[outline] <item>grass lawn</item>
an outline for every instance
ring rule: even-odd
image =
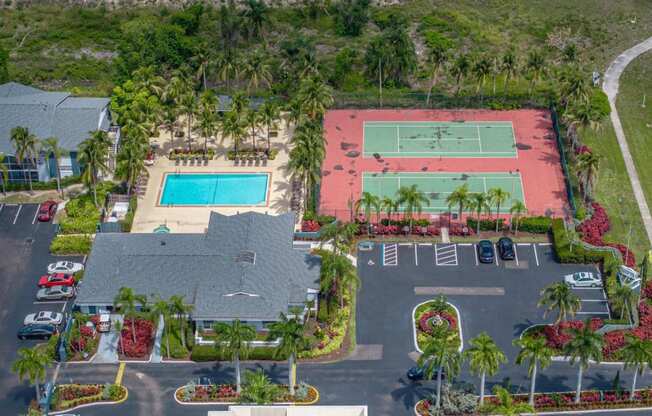
[[[643,99],[645,94],[652,95],[652,70],[650,66],[652,62],[652,53],[648,52],[635,60],[627,67],[620,79],[620,90],[617,100],[617,108],[635,164],[648,205],[652,207],[652,169],[648,158],[652,152],[652,144],[650,140],[652,133],[652,103],[642,107]],[[634,202],[633,196],[629,198]],[[652,98],[648,96],[646,100]]]
[[[600,130],[596,131],[586,130],[581,133],[582,141],[601,157],[600,166],[595,194],[595,200],[605,207],[611,221],[611,230],[605,237],[606,241],[628,244],[635,254],[638,262],[649,247],[649,243],[644,229],[641,216],[634,198],[630,182],[625,167],[623,158],[610,120],[606,120]],[[576,200],[581,193],[575,188]],[[576,176],[571,173],[571,178]],[[631,236],[629,234],[631,225]]]

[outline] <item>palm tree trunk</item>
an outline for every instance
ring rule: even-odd
[[[477,214],[476,233],[477,234],[479,235],[480,233],[480,224],[481,218],[480,220],[481,214],[481,210],[478,210]]]
[[[500,206],[500,202],[497,203],[496,220],[496,232],[500,231],[499,230],[499,224]]]
[[[62,199],[64,198],[63,190],[61,187],[61,173],[60,169],[59,162],[58,160],[55,160],[56,166],[55,164],[57,179],[57,187]]]
[[[433,72],[427,96],[427,104],[429,107],[432,90],[434,88],[436,81],[437,76],[438,68],[433,71]]]
[[[504,80],[503,93],[503,95],[506,95],[508,87],[510,77],[509,74],[510,73],[506,73]]]
[[[36,378],[34,385],[35,386],[35,390],[36,400],[39,401],[40,399],[40,384],[38,378]]]
[[[186,336],[184,326],[184,322],[185,318],[180,313],[180,323],[181,339],[183,348],[186,349]]]
[[[135,328],[135,320],[133,316],[131,319],[132,336],[132,340],[134,344],[136,343]],[[124,347],[123,348],[124,350]]]
[[[578,375],[578,376],[575,399],[575,403],[579,403],[580,402],[581,394],[581,386],[582,380],[583,368],[582,364],[579,364]]]
[[[480,399],[479,403],[481,407],[482,406],[484,402],[485,392],[485,383],[486,373],[483,371],[481,375],[480,390]]]
[[[639,368],[637,367],[634,372],[632,386],[630,394],[630,400],[632,400],[632,402],[635,398],[634,394],[636,389],[637,376],[639,371]]]
[[[294,357],[294,353],[292,353],[289,357],[289,392],[290,396],[294,396],[295,392],[295,380],[296,366]]]
[[[270,133],[271,126],[269,125],[267,125],[267,146],[268,156],[271,150],[271,146]]]
[[[239,393],[241,392],[241,380],[240,361],[239,352],[235,351],[234,357],[234,361],[236,376],[236,392]]]
[[[515,235],[519,234],[518,233],[519,219],[520,219],[519,216],[517,216],[515,228]]]
[[[187,138],[188,142],[188,150],[191,151],[191,115],[189,112],[187,115],[188,121],[187,119],[188,130],[188,134]]]
[[[166,340],[167,358],[169,359],[171,358],[170,351],[170,335],[171,337],[169,325],[169,320],[164,317],[163,316],[164,324],[164,331],[166,335]]]
[[[437,392],[436,399],[435,408],[438,409],[440,408],[441,400],[441,393],[442,377],[442,373],[443,369],[440,365],[438,369],[437,380]]]
[[[492,89],[492,94],[495,98],[496,92],[497,74],[494,74],[492,84],[493,82]]]
[[[536,362],[535,362],[532,373],[530,390],[529,397],[529,404],[534,407],[534,399],[535,387],[537,372],[537,366]]]

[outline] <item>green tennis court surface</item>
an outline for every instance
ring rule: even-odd
[[[382,157],[440,157],[513,158],[517,156],[512,122],[474,122],[364,122],[364,156],[368,157],[378,155]]]
[[[409,173],[405,172],[397,173],[381,173],[363,172],[363,192],[368,192],[381,198],[388,197],[395,199],[398,189],[404,186],[409,187],[417,184],[417,189],[428,197],[431,205],[424,205],[423,212],[440,213],[449,211],[445,200],[452,191],[466,183],[471,193],[486,192],[493,188],[500,188],[510,193],[510,198],[501,207],[501,213],[508,213],[513,200],[524,202],[522,183],[520,173],[479,173],[475,174],[455,173],[439,173],[429,172]]]

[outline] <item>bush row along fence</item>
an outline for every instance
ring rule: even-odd
[[[566,186],[568,201],[572,210],[573,217],[576,212],[576,208],[573,191],[571,186],[570,177],[567,160],[564,148],[563,139],[559,127],[559,118],[555,107],[551,105],[550,109],[556,141],[559,153]]]

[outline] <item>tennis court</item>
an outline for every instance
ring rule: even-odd
[[[363,172],[362,187],[363,192],[368,192],[381,198],[388,197],[395,199],[399,187],[409,187],[416,184],[418,190],[429,198],[430,204],[423,207],[423,212],[430,213],[440,213],[449,211],[445,200],[449,194],[462,185],[467,184],[471,193],[487,192],[493,188],[499,188],[509,193],[511,198],[501,206],[500,213],[508,213],[514,199],[525,203],[524,198],[522,180],[520,173],[461,173],[409,172],[387,173]]]
[[[482,158],[517,158],[517,153],[513,125],[511,121],[494,121],[488,122],[476,121],[428,122],[401,122],[365,121],[364,126],[363,153],[365,157],[412,157],[425,158],[429,157]]]

